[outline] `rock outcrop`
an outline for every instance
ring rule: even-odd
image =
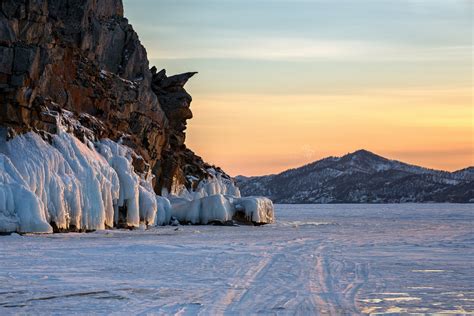
[[[57,121],[66,117],[70,131],[80,139],[97,140],[107,138],[121,142],[135,151],[133,165],[138,173],[145,174],[151,171],[155,176],[153,184],[156,193],[160,193],[164,187],[168,192],[178,185],[192,186],[209,175],[206,170],[210,167],[184,145],[186,121],[193,116],[190,110],[191,96],[182,88],[193,73],[167,77],[164,71],[150,71],[145,48],[141,44],[137,35],[123,14],[122,0],[2,0],[0,7],[0,125],[9,128],[9,137],[31,131],[39,133],[46,139],[57,132]]]
[[[146,51],[132,27],[124,17],[122,0],[1,0],[0,5],[0,233],[17,232],[48,233],[52,232],[85,231],[115,227],[124,228],[164,225],[177,222],[197,224],[222,223],[233,219],[256,224],[272,223],[274,219],[272,202],[263,198],[242,198],[234,180],[219,168],[208,164],[185,146],[186,121],[192,118],[190,107],[192,99],[183,87],[195,73],[191,72],[168,77],[165,70],[150,69]]]
[[[168,77],[164,69],[158,72],[154,66],[151,70],[152,74],[152,89],[158,97],[161,106],[165,113],[169,123],[166,129],[167,140],[162,153],[161,165],[155,167],[154,174],[158,175],[160,180],[158,186],[171,192],[179,188],[180,184],[192,189],[196,189],[200,180],[212,177],[208,170],[210,168],[216,170],[225,178],[229,180],[231,179],[223,170],[218,167],[210,165],[204,162],[202,158],[186,147],[185,142],[185,133],[187,121],[193,117],[190,107],[192,97],[185,91],[184,86],[190,78],[196,74],[196,71]]]

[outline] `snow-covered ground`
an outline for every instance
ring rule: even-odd
[[[112,230],[86,234],[20,235],[0,236],[0,314],[130,314],[199,314],[206,315],[239,313],[244,314],[263,313],[278,314],[417,313],[441,312],[462,314],[474,313],[474,213],[472,206],[447,204],[429,205],[402,204],[396,205],[276,205],[276,224],[257,227],[188,226],[155,228],[145,231]]]

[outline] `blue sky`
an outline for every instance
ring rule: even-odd
[[[238,91],[281,92],[280,86],[286,78],[278,79],[279,75],[286,77],[296,77],[289,84],[292,92],[299,93],[338,89],[342,90],[377,85],[423,85],[444,84],[447,76],[452,84],[470,84],[470,71],[472,35],[472,0],[391,1],[387,0],[316,1],[306,0],[215,0],[211,1],[171,0],[158,1],[146,0],[125,0],[126,13],[146,46],[152,64],[169,69],[170,73],[194,70],[201,72],[201,82],[196,83],[200,92],[233,92]],[[224,87],[223,76],[232,77],[232,87]],[[274,78],[278,82],[268,82],[268,77]],[[252,76],[256,79],[249,83],[248,76]]]

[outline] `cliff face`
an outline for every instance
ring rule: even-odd
[[[164,71],[150,71],[145,48],[141,44],[136,33],[123,15],[122,0],[2,0],[0,7],[0,125],[9,128],[9,137],[34,130],[46,139],[56,132],[58,120],[80,139],[96,141],[105,138],[121,142],[134,150],[133,164],[136,172],[144,174],[150,170],[155,176],[153,185],[156,193],[160,193],[164,187],[169,191],[181,185],[193,186],[193,178],[202,179],[208,176],[207,165],[184,145],[186,121],[193,116],[189,108],[191,98],[182,87],[194,73],[167,77]]]
[[[225,179],[230,180],[230,178],[223,170],[218,167],[212,166],[206,163],[192,151],[185,147],[185,139],[186,121],[193,117],[190,107],[192,97],[185,91],[184,86],[189,79],[197,73],[193,72],[167,77],[164,69],[157,73],[155,66],[151,70],[153,75],[152,80],[152,89],[158,97],[161,106],[165,113],[169,123],[166,128],[167,141],[162,153],[161,163],[159,168],[155,168],[154,173],[159,176],[160,181],[159,186],[171,191],[178,189],[180,185],[184,184],[188,187],[194,189],[198,186],[200,180],[208,177],[209,173],[208,169],[212,168],[219,172]]]

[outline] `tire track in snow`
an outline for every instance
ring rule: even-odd
[[[237,301],[241,301],[252,285],[258,278],[261,273],[267,269],[270,263],[274,260],[274,256],[269,257],[265,257],[256,265],[250,268],[236,283],[232,285],[232,288],[228,290],[225,296],[222,301],[224,311],[227,310],[231,304]]]
[[[322,315],[338,315],[346,313],[355,314],[360,313],[356,303],[356,296],[360,289],[367,283],[369,274],[369,268],[368,264],[349,261],[342,261],[332,258],[329,251],[326,246],[322,245],[317,250],[316,261],[310,279],[311,292],[315,294],[314,297],[317,307],[317,311]]]
[[[306,265],[301,264],[302,254],[309,259],[309,257],[312,251],[308,251],[308,238],[298,238],[281,243],[272,241],[273,253],[268,254],[255,265],[251,266],[245,273],[241,274],[237,272],[247,267],[242,267],[237,271],[232,287],[225,294],[218,305],[206,311],[211,314],[222,313],[233,313],[243,306],[248,310],[251,305],[256,313],[261,306],[265,306],[271,310],[284,312],[288,308],[295,308],[300,309],[305,313],[311,312],[315,310],[316,306],[310,294],[309,288],[306,286],[309,272]]]
[[[316,302],[317,309],[320,314],[327,314],[336,315],[335,303],[336,305],[336,300],[334,296],[334,291],[332,285],[332,279],[330,274],[330,270],[327,262],[327,258],[324,257],[326,251],[324,246],[320,246],[317,250],[316,260],[315,267],[311,274],[309,279],[311,291],[313,293],[315,302]]]
[[[355,280],[351,283],[347,285],[343,292],[344,300],[347,304],[346,308],[355,313],[359,311],[357,307],[356,300],[356,296],[359,290],[367,283],[369,275],[369,265],[365,263],[355,263]]]

